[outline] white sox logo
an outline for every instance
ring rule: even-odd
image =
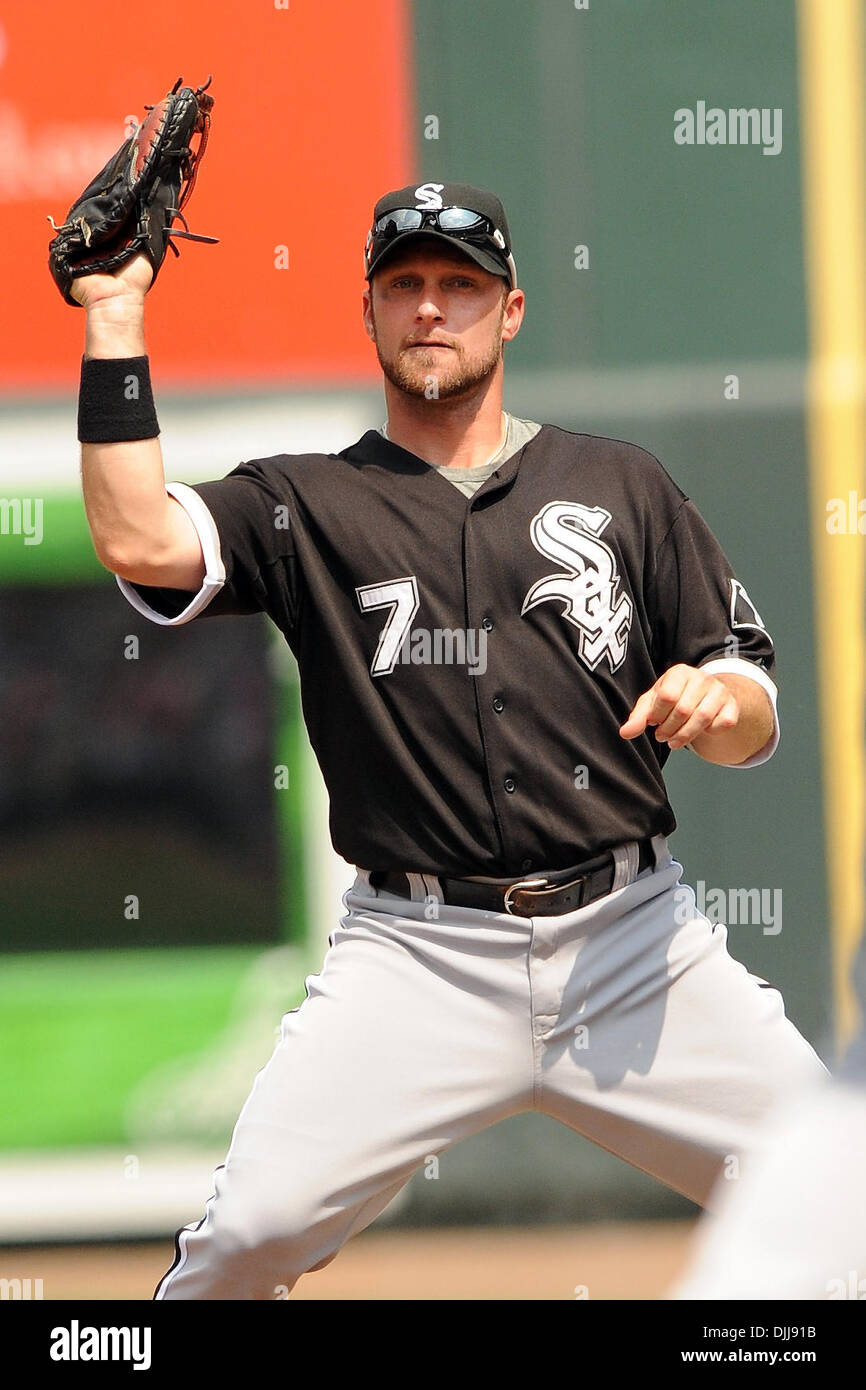
[[[616,595],[620,580],[612,550],[599,537],[611,520],[611,514],[602,507],[589,507],[576,502],[554,501],[545,505],[532,519],[530,533],[535,548],[543,555],[566,566],[566,571],[550,575],[534,583],[524,599],[521,615],[545,600],[558,599],[565,605],[563,616],[580,630],[579,655],[590,670],[594,670],[606,655],[612,672],[625,660],[633,610],[631,599],[626,594]]]
[[[416,210],[440,210],[443,206],[441,194],[445,185],[441,183],[424,183],[415,189],[416,205]]]

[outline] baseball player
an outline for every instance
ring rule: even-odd
[[[822,1080],[773,1108],[763,1128],[761,1152],[743,1181],[719,1188],[718,1199],[700,1224],[692,1259],[667,1297],[682,1301],[712,1300],[866,1300],[866,1210],[861,1192],[866,1161],[866,939],[863,935],[854,964],[853,983],[859,1001],[860,1027],[832,1078]]]
[[[466,184],[430,182],[389,192],[377,202],[366,247],[363,320],[383,372],[387,421],[336,454],[281,455],[243,462],[223,480],[165,484],[142,327],[151,269],[140,255],[115,275],[79,278],[72,292],[88,311],[80,422],[85,502],[96,551],[138,613],[170,627],[211,615],[268,613],[297,657],[306,727],[329,790],[332,844],[357,871],[319,973],[308,979],[305,1002],[285,1015],[273,1056],[255,1079],[202,1219],[178,1233],[176,1260],[156,1291],[159,1299],[269,1299],[285,1297],[300,1276],[323,1265],[378,1215],[424,1161],[492,1123],[527,1110],[552,1116],[702,1205],[720,1174],[759,1150],[760,1119],[777,1099],[825,1074],[821,1061],[786,1016],[780,994],[728,955],[725,928],[700,915],[666,842],[676,825],[662,776],[667,757],[685,746],[709,762],[746,768],[766,762],[778,743],[773,641],[703,518],[654,457],[635,445],[514,417],[503,410],[504,347],[518,334],[525,310],[503,204],[492,193]],[[135,401],[121,401],[116,383],[135,376]]]
[[[795,1100],[774,1109],[762,1133],[762,1154],[741,1182],[721,1185],[713,1211],[703,1217],[689,1264],[667,1297],[678,1301],[781,1300],[866,1300],[866,1220],[862,1192],[866,1145],[866,1077],[861,1036],[857,1071],[849,1067],[837,1078],[817,1084]]]

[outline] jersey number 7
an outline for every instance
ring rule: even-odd
[[[355,587],[361,610],[366,611],[390,607],[390,612],[380,634],[378,646],[370,669],[373,677],[393,672],[400,651],[419,607],[418,587],[415,575],[386,582]]]

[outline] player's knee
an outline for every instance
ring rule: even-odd
[[[317,1220],[315,1204],[299,1198],[293,1200],[280,1193],[269,1200],[258,1197],[213,1204],[211,1238],[215,1257],[222,1262],[230,1262],[241,1269],[246,1266],[273,1269],[275,1282],[295,1277],[331,1255],[321,1220]]]

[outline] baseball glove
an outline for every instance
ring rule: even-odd
[[[207,141],[213,97],[205,95],[211,79],[195,90],[181,86],[181,77],[162,101],[146,108],[149,113],[136,133],[126,140],[69,210],[62,227],[48,217],[56,233],[49,246],[49,269],[66,302],[77,305],[69,290],[74,279],[83,275],[112,273],[141,251],[149,260],[155,280],[168,248],[180,255],[170,238],[177,237],[213,243],[219,239],[191,233],[182,211],[191,194]],[[173,230],[173,223],[179,219],[185,230]]]

